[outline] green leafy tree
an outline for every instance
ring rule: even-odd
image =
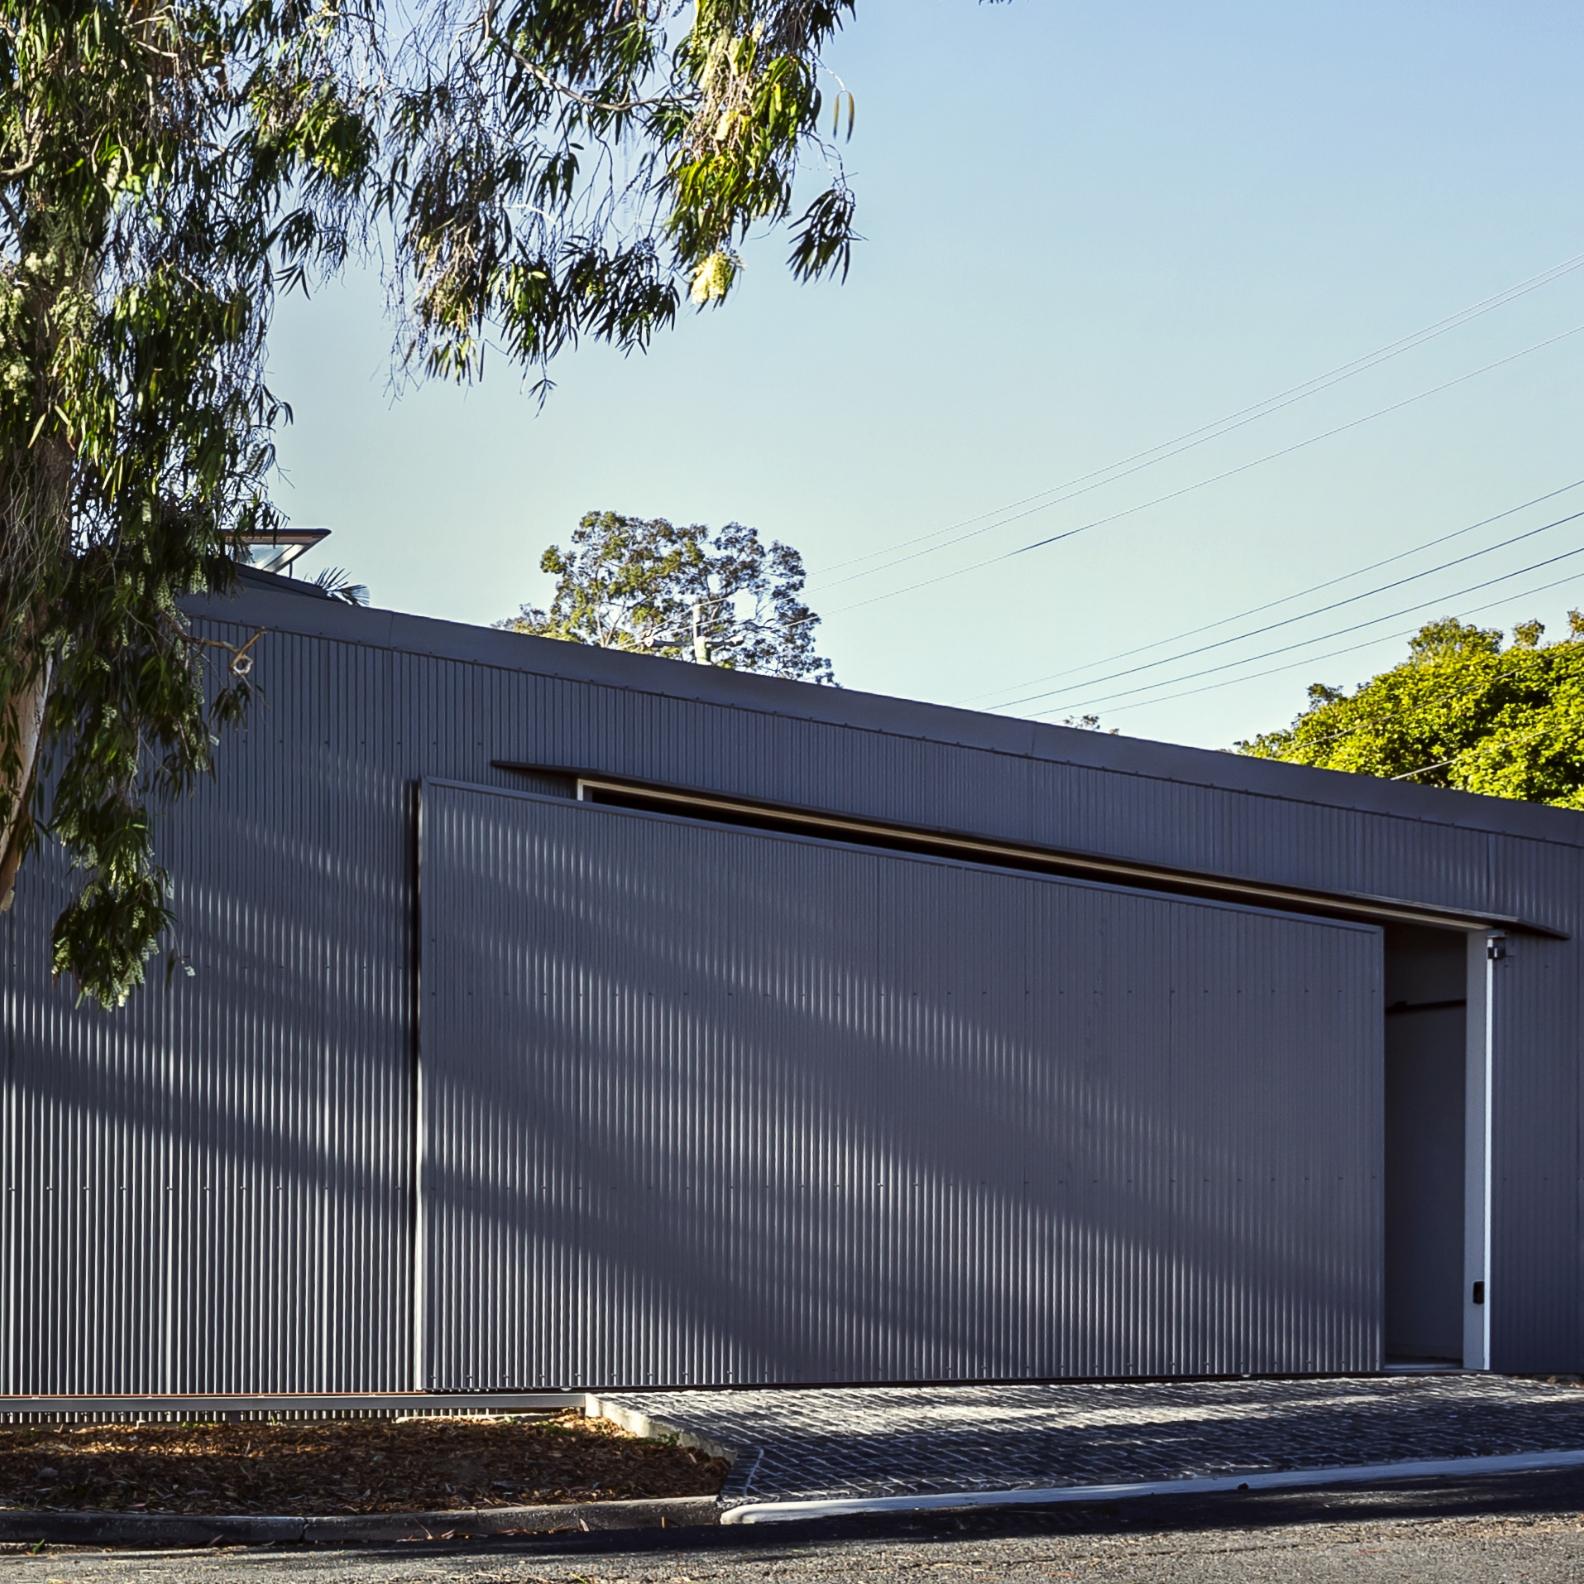
[[[1584,613],[1573,611],[1568,638],[1544,645],[1539,621],[1517,624],[1508,645],[1500,632],[1448,619],[1427,624],[1410,642],[1409,659],[1349,691],[1318,683],[1309,688],[1310,704],[1289,727],[1237,744],[1240,751],[1256,756],[1574,808],[1584,808]]]
[[[580,522],[567,549],[552,544],[541,557],[541,570],[558,579],[548,609],[525,604],[518,615],[498,624],[513,631],[585,644],[623,649],[795,679],[834,683],[831,663],[815,650],[814,635],[819,619],[801,599],[806,574],[798,551],[776,540],[765,546],[755,529],[734,522],[714,531],[702,525],[677,526],[664,519],[644,519],[611,512],[590,512]]]
[[[241,535],[279,526],[269,497],[275,430],[289,412],[264,381],[266,339],[278,293],[320,282],[357,256],[382,260],[401,321],[401,368],[466,380],[481,373],[487,339],[544,391],[552,359],[584,338],[642,349],[684,303],[717,304],[735,287],[749,230],[787,221],[795,276],[846,273],[853,237],[853,201],[822,114],[821,56],[854,0],[699,0],[687,9],[640,0],[188,0],[0,0],[0,905],[41,832],[65,845],[79,879],[53,933],[53,965],[105,1004],[125,999],[168,919],[168,883],[153,854],[149,809],[212,767],[218,731],[245,709],[252,658],[196,643],[181,612],[183,595],[227,587]],[[821,155],[826,183],[793,219],[795,180],[811,149]]]

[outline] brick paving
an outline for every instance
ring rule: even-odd
[[[611,1393],[605,1400],[646,1415],[659,1427],[688,1434],[731,1450],[735,1459],[721,1496],[722,1505],[1119,1484],[1410,1461],[1584,1449],[1584,1388],[1490,1376],[1442,1375],[1314,1380],[714,1391]]]

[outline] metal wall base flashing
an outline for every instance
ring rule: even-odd
[[[1584,1449],[1477,1457],[1419,1460],[1117,1484],[938,1493],[865,1498],[749,1503],[725,1510],[720,1520],[724,1524],[754,1524],[803,1521],[830,1517],[1105,1501],[1153,1496],[1207,1494],[1401,1482],[1422,1479],[1563,1469],[1584,1466]]]
[[[584,1392],[404,1393],[172,1394],[56,1395],[0,1395],[0,1422],[15,1418],[177,1415],[211,1417],[229,1414],[479,1414],[586,1409],[587,1396]]]

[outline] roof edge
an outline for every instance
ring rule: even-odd
[[[1247,757],[1230,752],[1064,727],[921,701],[776,678],[543,638],[327,599],[304,599],[295,591],[262,587],[252,580],[229,596],[195,596],[184,603],[193,618],[277,628],[290,633],[739,708],[1045,761],[1403,818],[1584,848],[1584,812]]]

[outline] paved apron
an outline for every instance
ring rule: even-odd
[[[648,1416],[656,1429],[685,1433],[730,1450],[735,1458],[721,1496],[723,1505],[1142,1483],[1422,1460],[1501,1456],[1584,1448],[1584,1389],[1476,1374],[1317,1380],[1039,1386],[911,1387],[612,1393],[603,1400]]]

